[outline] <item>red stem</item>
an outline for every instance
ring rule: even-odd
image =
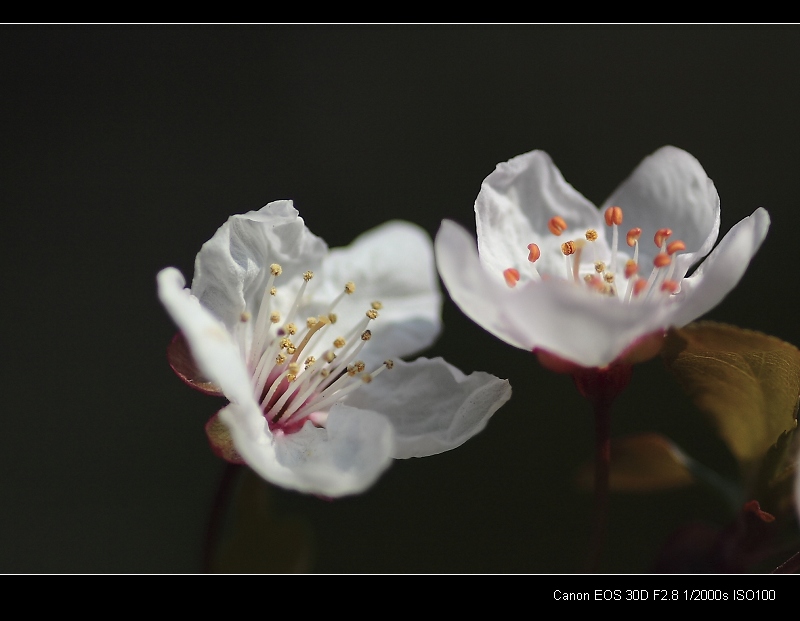
[[[598,569],[605,549],[608,529],[610,463],[611,455],[611,407],[615,399],[629,383],[632,371],[631,364],[617,364],[602,369],[596,368],[582,369],[573,373],[573,379],[581,394],[589,401],[593,408],[595,421],[594,512],[592,526],[592,532],[585,571],[595,573]]]

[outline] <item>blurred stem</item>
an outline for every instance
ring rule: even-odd
[[[609,485],[611,450],[611,408],[615,399],[629,383],[632,372],[631,364],[617,364],[608,367],[581,369],[573,373],[573,379],[580,393],[589,401],[593,408],[595,421],[594,511],[591,540],[585,570],[589,572],[597,572],[605,549],[608,527],[609,499]]]
[[[214,573],[215,556],[219,546],[224,526],[228,503],[236,477],[242,466],[225,461],[225,466],[212,505],[207,528],[204,550],[202,573]]]

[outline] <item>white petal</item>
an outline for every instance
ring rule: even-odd
[[[176,268],[166,268],[159,272],[157,278],[159,298],[187,340],[192,354],[200,370],[212,381],[219,386],[229,400],[242,404],[255,404],[252,385],[241,354],[224,325],[199,303],[185,286],[185,279]]]
[[[672,240],[679,239],[685,243],[687,251],[675,257],[676,269],[674,274],[676,278],[682,277],[690,266],[706,255],[712,248],[717,239],[720,223],[719,198],[715,187],[696,158],[685,151],[666,145],[644,159],[627,179],[617,188],[603,205],[601,212],[613,204],[622,207],[624,215],[624,231],[637,226],[643,230],[640,245],[640,264],[649,266],[658,249],[651,240],[658,229],[667,227],[673,231]]]
[[[286,435],[279,432],[273,436],[254,432],[248,422],[251,416],[235,407],[229,406],[220,412],[220,418],[229,428],[237,451],[251,468],[266,480],[289,489],[331,497],[360,493],[368,488],[390,464],[393,441],[392,427],[386,418],[374,412],[338,405],[332,408],[328,416],[326,428],[315,427],[309,420],[299,432]]]
[[[563,258],[560,252],[560,244],[565,241],[582,237],[589,228],[597,230],[600,237],[596,243],[600,260],[605,258],[604,228],[600,214],[595,206],[566,182],[546,152],[533,151],[499,164],[483,182],[475,204],[477,234],[480,257],[496,281],[503,283],[502,272],[512,266],[524,275],[530,268],[527,246],[532,243],[539,245],[542,255],[536,265],[540,273],[563,274]],[[560,238],[548,232],[548,221],[555,216],[561,216],[569,227]]]
[[[314,299],[326,304],[340,293],[345,283],[352,280],[356,286],[355,293],[344,298],[335,311],[339,319],[336,326],[337,330],[346,331],[351,324],[361,321],[373,300],[383,303],[378,318],[369,325],[373,338],[365,349],[363,359],[369,363],[381,362],[387,357],[407,356],[419,352],[432,344],[441,331],[441,316],[442,296],[435,267],[432,241],[425,230],[408,222],[390,221],[359,236],[347,247],[332,249],[323,264],[322,271],[325,286],[314,290]]]
[[[731,228],[719,244],[700,266],[693,275],[681,282],[681,291],[676,301],[672,316],[673,325],[680,327],[701,316],[717,305],[739,282],[751,260],[766,236],[770,223],[769,215],[763,208],[759,208],[750,216],[745,218]]]
[[[290,305],[301,282],[299,275],[305,271],[318,269],[327,247],[324,241],[310,232],[290,201],[275,201],[257,211],[231,216],[202,247],[196,258],[192,291],[202,304],[230,328],[238,321],[242,312],[246,309],[256,316],[269,274],[269,265],[279,263],[284,270],[276,284],[279,289],[290,289],[284,297]]]
[[[669,306],[658,300],[626,304],[616,298],[601,296],[587,288],[557,279],[521,284],[513,289],[490,280],[479,263],[470,235],[460,225],[444,220],[437,236],[435,245],[440,274],[453,300],[465,314],[491,333],[512,345],[529,350],[541,348],[582,366],[601,367],[610,363],[638,338],[669,325]]]
[[[527,330],[527,326],[517,326],[508,318],[506,310],[509,306],[518,302],[507,286],[491,278],[484,266],[479,260],[474,238],[461,226],[449,220],[443,220],[435,240],[435,253],[439,273],[454,303],[469,317],[485,329],[507,343],[519,348],[530,351],[535,345],[532,334]]]
[[[350,395],[347,403],[356,407],[373,409],[387,416],[395,429],[395,458],[421,457],[436,454],[456,448],[483,429],[494,412],[511,397],[511,388],[508,382],[486,373],[478,372],[466,375],[440,358],[432,359],[420,358],[411,363],[396,361],[393,369],[384,372],[372,382]]]

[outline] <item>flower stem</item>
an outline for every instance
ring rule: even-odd
[[[594,512],[589,552],[585,567],[586,572],[596,572],[599,567],[606,544],[608,525],[610,461],[611,457],[611,407],[615,399],[628,384],[632,373],[631,364],[616,364],[602,369],[598,368],[582,369],[573,373],[573,379],[579,391],[592,404],[595,420]]]
[[[241,465],[226,462],[213,502],[206,532],[202,569],[203,573],[214,573],[215,559],[223,531],[228,503],[236,477],[242,469]]]

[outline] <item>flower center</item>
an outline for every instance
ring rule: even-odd
[[[308,353],[313,349],[317,350],[338,319],[333,310],[344,297],[355,293],[355,283],[347,282],[342,291],[330,304],[324,314],[306,318],[302,328],[298,328],[296,317],[307,286],[314,276],[313,272],[307,271],[288,314],[284,318],[273,306],[272,300],[277,294],[276,279],[283,271],[279,264],[271,264],[270,275],[252,331],[251,339],[246,338],[253,318],[249,312],[243,313],[235,335],[250,371],[255,394],[271,430],[289,433],[299,430],[308,418],[318,426],[324,426],[329,407],[385,370],[392,368],[393,362],[389,359],[376,369],[367,373],[365,363],[357,357],[373,334],[366,326],[377,317],[382,305],[379,301],[372,302],[363,319],[355,324],[346,335],[333,338],[318,358]]]
[[[640,228],[631,228],[626,235],[626,242],[633,250],[633,256],[621,264],[621,254],[618,249],[619,243],[619,228],[623,221],[623,210],[616,205],[605,210],[604,218],[612,233],[610,263],[597,259],[594,244],[600,236],[595,229],[588,229],[582,238],[570,240],[561,244],[561,253],[564,257],[566,279],[604,295],[614,296],[626,302],[648,299],[658,295],[669,297],[680,290],[680,278],[674,278],[674,255],[685,250],[685,242],[678,240],[669,241],[673,230],[661,227],[654,235],[654,242],[658,249],[649,274],[642,272],[639,259],[639,245],[642,232]],[[528,260],[532,268],[532,276],[536,281],[542,278],[534,264],[542,255],[537,243],[528,244]],[[561,236],[568,227],[564,219],[557,216],[550,219],[548,226],[550,233],[556,237]],[[510,267],[502,272],[508,287],[515,287],[521,278],[518,268]]]

